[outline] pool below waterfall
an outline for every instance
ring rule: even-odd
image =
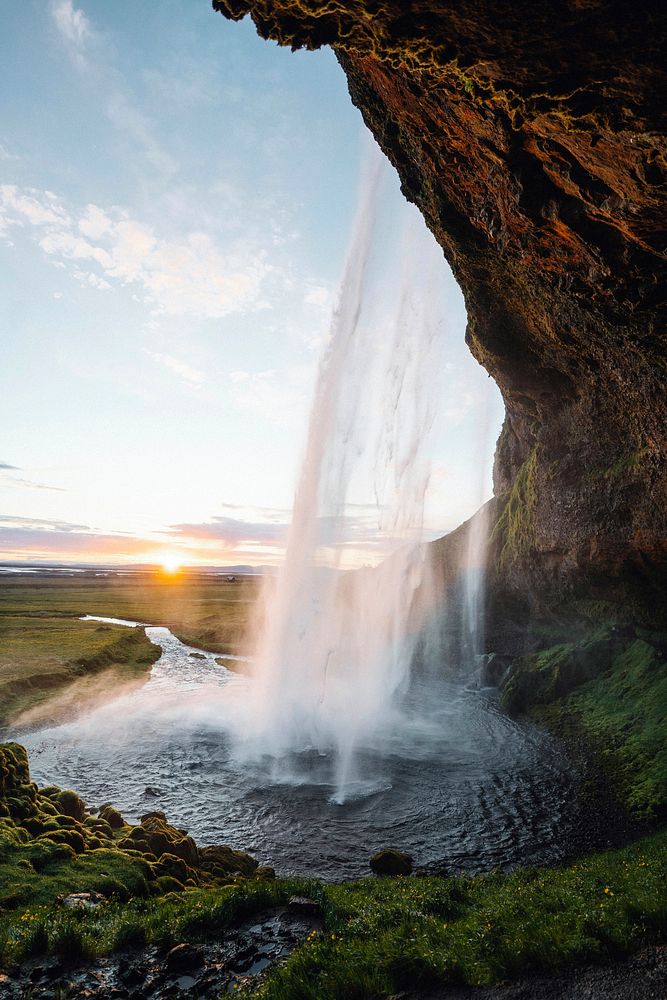
[[[248,851],[282,875],[299,874],[338,880],[368,874],[368,857],[381,846],[394,846],[410,853],[418,866],[475,872],[521,864],[555,863],[565,855],[570,832],[577,819],[576,773],[559,743],[539,729],[501,713],[493,689],[429,680],[428,714],[412,712],[408,696],[392,731],[359,752],[354,780],[343,804],[333,801],[328,757],[307,747],[282,760],[249,759],[239,749],[240,706],[247,700],[250,681],[235,670],[236,660],[184,646],[168,629],[147,626],[147,636],[163,650],[146,684],[62,725],[16,734],[29,751],[34,780],[76,789],[89,804],[114,803],[131,822],[150,810],[161,809],[173,824],[185,828],[200,844],[223,843]]]

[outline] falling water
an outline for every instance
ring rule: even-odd
[[[256,752],[283,760],[288,753],[311,750],[331,757],[334,799],[341,801],[359,785],[354,753],[396,723],[397,696],[407,688],[420,613],[415,603],[427,599],[426,562],[422,534],[424,505],[430,470],[426,447],[433,418],[441,312],[435,291],[442,267],[441,255],[412,213],[398,246],[400,270],[378,257],[375,241],[381,204],[381,162],[377,160],[367,169],[328,344],[320,366],[284,565],[267,601],[255,659],[256,706],[248,742]],[[372,489],[372,514],[391,555],[375,568],[340,573],[345,552],[354,546],[359,519],[348,517],[355,489]],[[383,302],[384,321],[374,317],[371,302]]]

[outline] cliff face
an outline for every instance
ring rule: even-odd
[[[664,200],[667,160],[663,111],[667,77],[662,51],[667,27],[661,4],[582,0],[506,3],[501,0],[214,0],[213,7],[234,20],[250,13],[261,35],[295,47],[332,46],[348,77],[351,97],[400,175],[405,196],[418,205],[452,267],[467,300],[469,349],[499,383],[508,413],[496,454],[495,483],[499,515],[493,536],[498,579],[517,596],[548,607],[580,593],[655,606],[662,599],[667,555],[667,485],[664,450],[667,409],[663,280],[665,275]]]

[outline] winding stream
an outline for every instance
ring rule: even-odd
[[[554,739],[532,726],[509,718],[498,709],[496,692],[438,682],[438,689],[429,692],[432,708],[427,718],[411,714],[409,702],[402,707],[400,724],[383,744],[361,748],[359,781],[355,793],[343,804],[334,804],[325,760],[308,748],[281,761],[279,774],[270,762],[242,760],[235,749],[251,708],[248,679],[223,666],[243,657],[223,657],[184,645],[167,628],[141,626],[162,652],[143,688],[118,697],[66,724],[19,734],[29,752],[35,781],[75,788],[90,804],[114,803],[131,822],[150,809],[162,809],[174,824],[187,828],[199,843],[226,843],[254,854],[263,863],[273,864],[280,874],[307,874],[335,880],[368,874],[368,858],[378,847],[392,845],[410,852],[421,867],[441,863],[455,870],[479,871],[522,864],[554,863],[564,856],[569,833],[577,819],[572,766]],[[139,623],[99,618],[103,621],[139,627]]]

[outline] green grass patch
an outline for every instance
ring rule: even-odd
[[[495,873],[481,877],[369,879],[338,886],[299,879],[255,882],[144,899],[114,900],[93,911],[73,911],[39,902],[0,917],[0,955],[5,966],[39,953],[89,957],[151,941],[167,948],[177,942],[215,940],[226,928],[300,893],[319,899],[325,916],[325,930],[309,937],[255,992],[264,1000],[329,1000],[389,997],[403,989],[423,989],[457,983],[476,985],[492,984],[520,973],[549,970],[579,961],[604,960],[628,953],[646,941],[660,939],[667,929],[667,832],[663,832],[621,850],[593,855],[568,868],[523,870],[507,875]]]
[[[624,803],[632,814],[640,818],[667,819],[667,664],[660,650],[654,645],[642,639],[638,639],[613,659],[609,670],[572,693],[563,704],[564,711],[573,717],[578,725],[597,747]]]
[[[664,654],[667,638],[664,634],[648,631],[628,629],[601,626],[578,641],[561,643],[517,659],[512,665],[503,686],[502,703],[508,710],[528,713],[561,734],[585,739],[597,755],[620,801],[636,820],[664,820],[667,816],[667,661]]]
[[[551,970],[568,963],[621,956],[667,928],[667,898],[664,887],[667,874],[667,834],[662,833],[631,847],[586,858],[570,868],[551,870],[525,870],[510,874],[446,880],[436,878],[365,881],[350,885],[325,887],[326,933],[301,946],[256,994],[264,1000],[334,1000],[341,997],[352,998],[388,997],[404,989],[424,989],[458,983],[485,986],[527,971]]]

